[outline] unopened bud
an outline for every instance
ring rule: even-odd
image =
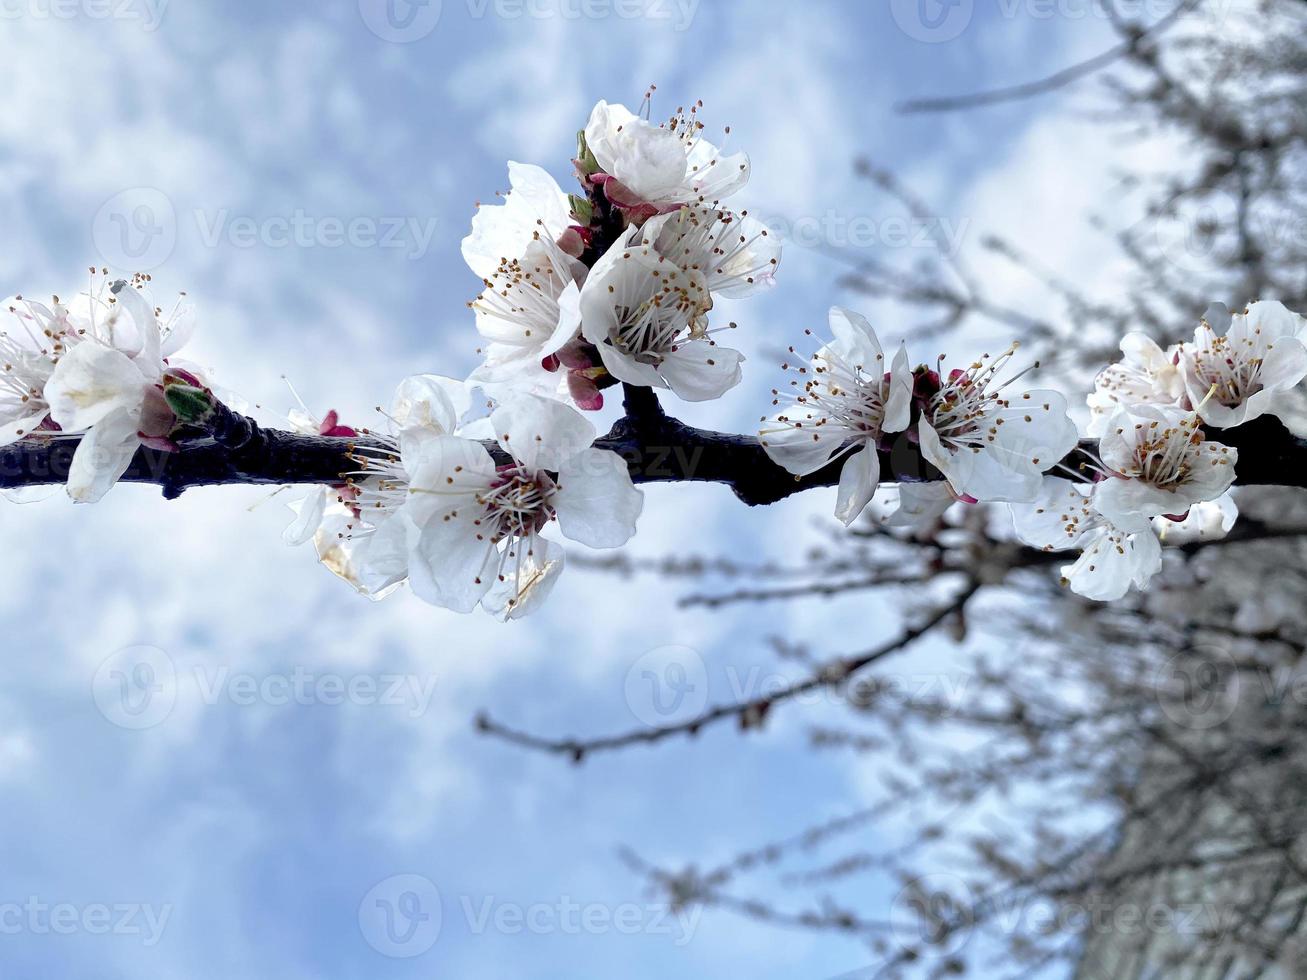
[[[576,219],[578,223],[584,226],[589,226],[593,218],[593,205],[589,199],[580,195],[568,194],[572,214]]]
[[[578,172],[582,177],[589,177],[601,169],[596,159],[588,146],[585,135],[584,130],[580,130],[577,137],[577,153],[575,161]]]
[[[164,389],[164,395],[170,408],[181,423],[191,425],[202,424],[210,418],[214,411],[214,399],[211,391],[183,383],[167,384]]]

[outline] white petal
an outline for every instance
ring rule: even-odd
[[[491,278],[502,260],[521,258],[535,233],[539,229],[538,221],[544,223],[543,232],[556,240],[571,223],[569,199],[549,174],[538,166],[510,162],[508,169],[512,189],[501,206],[482,206],[473,218],[471,234],[462,241],[462,254],[469,267],[482,279]]]
[[[49,415],[49,410],[42,404],[38,402],[32,402],[22,408],[31,408],[39,405],[39,410],[32,414],[28,414],[0,423],[0,446],[9,445],[28,435],[39,426]]]
[[[699,402],[718,398],[741,381],[744,355],[738,351],[718,346],[703,340],[682,343],[677,350],[667,355],[659,367],[659,372],[673,392],[684,401]]]
[[[408,577],[410,556],[420,537],[419,530],[405,510],[402,509],[392,514],[379,525],[372,534],[361,539],[355,557],[357,584],[361,591],[372,598],[382,596]]]
[[[466,382],[436,375],[416,375],[404,379],[398,387],[392,400],[391,415],[395,425],[401,429],[418,426],[434,429],[441,433],[452,434],[455,430],[459,420],[470,408],[471,396]]]
[[[835,517],[848,527],[861,514],[874,495],[879,481],[880,471],[879,456],[874,446],[868,445],[861,450],[852,453],[843,465],[838,490]]]
[[[519,554],[505,563],[502,579],[497,577],[491,588],[482,599],[482,608],[504,620],[517,619],[536,610],[552,590],[564,568],[564,551],[559,545],[537,536],[533,541],[529,553]]]
[[[564,462],[591,446],[597,434],[593,424],[574,408],[560,402],[533,394],[522,393],[512,395],[500,403],[491,414],[491,422],[501,446],[528,469],[558,470]]]
[[[290,508],[296,515],[295,519],[283,533],[283,542],[292,546],[298,546],[313,538],[322,523],[331,491],[324,487],[313,490],[301,500],[289,504]]]
[[[898,483],[898,509],[886,519],[885,524],[890,527],[920,528],[933,522],[942,516],[957,500],[947,483],[943,481]]]
[[[1162,561],[1160,544],[1152,531],[1127,536],[1104,529],[1087,541],[1087,547],[1075,563],[1063,567],[1062,572],[1073,592],[1095,601],[1110,601],[1122,598],[1133,584],[1138,588],[1145,588],[1152,576],[1160,570]]]
[[[610,451],[590,448],[570,459],[559,470],[559,489],[552,499],[562,533],[571,539],[593,548],[614,548],[625,544],[635,532],[637,520],[642,510],[644,499],[643,493],[633,485],[626,463],[619,455]]]
[[[1247,323],[1251,326],[1255,326],[1263,337],[1274,339],[1285,337],[1296,337],[1307,339],[1304,334],[1307,329],[1307,319],[1290,310],[1278,301],[1259,301],[1248,306],[1246,317]]]
[[[68,476],[67,489],[70,497],[78,503],[91,503],[99,500],[112,488],[130,465],[140,445],[137,419],[131,412],[120,411],[103,418],[83,437],[75,452]]]
[[[913,380],[905,344],[901,345],[893,360],[890,371],[889,394],[885,400],[884,419],[881,432],[890,433],[901,432],[907,428],[910,423]]]
[[[161,331],[154,309],[138,289],[128,283],[114,293],[117,300],[128,313],[135,332],[135,337],[129,341],[122,337],[124,322],[119,321],[115,346],[133,358],[144,377],[155,379],[162,372]]]
[[[166,335],[162,336],[161,347],[159,353],[162,358],[168,358],[180,351],[193,336],[198,326],[198,316],[194,306],[185,302],[168,318]]]
[[[883,372],[883,352],[877,336],[869,321],[859,313],[845,308],[834,306],[829,310],[828,321],[835,342],[832,346],[841,359],[856,367],[860,367],[874,377]]]
[[[597,344],[604,367],[614,378],[625,383],[643,387],[667,388],[668,384],[653,365],[637,361],[619,351],[610,343]]]
[[[1238,508],[1231,494],[1227,493],[1216,500],[1200,503],[1193,506],[1184,520],[1179,522],[1163,517],[1156,518],[1152,524],[1163,544],[1180,545],[1202,540],[1217,540],[1226,536],[1237,520]]]
[[[935,430],[924,416],[918,420],[917,426],[920,448],[923,458],[936,467],[948,480],[956,493],[961,493],[957,482],[951,477],[950,472],[953,462],[953,456],[942,444]]]
[[[460,612],[470,612],[492,586],[497,555],[495,549],[482,535],[476,521],[480,514],[466,507],[455,516],[448,514],[434,520],[423,528],[409,557],[409,581],[413,592],[424,601]]]
[[[51,416],[65,431],[76,432],[92,427],[108,416],[125,412],[139,411],[143,401],[145,380],[132,360],[119,351],[92,341],[85,341],[77,345],[61,358],[45,391]]]
[[[585,129],[587,144],[604,173],[614,176],[645,201],[663,201],[683,190],[685,203],[691,200],[686,182],[687,158],[682,140],[670,130],[656,126],[636,116],[624,106],[601,101],[595,107]]]
[[[802,411],[797,405],[784,413],[787,422],[775,418],[763,423],[759,436],[762,447],[774,462],[796,476],[804,476],[821,469],[843,445],[848,434],[847,430],[834,424],[816,424],[823,417]]]
[[[1307,350],[1302,339],[1291,336],[1277,339],[1265,357],[1260,374],[1260,379],[1265,389],[1284,390],[1295,386],[1307,376]]]
[[[495,463],[486,448],[478,442],[458,437],[433,435],[429,430],[408,429],[408,439],[403,448],[403,464],[409,476],[409,496],[405,506],[416,525],[423,526],[450,510],[459,508],[470,509],[477,493],[490,486],[496,475]],[[419,439],[418,434],[424,432],[428,435]]]
[[[1169,491],[1163,490],[1137,479],[1115,477],[1096,484],[1093,493],[1093,506],[1114,524],[1128,531],[1141,532],[1151,527],[1151,518],[1165,514],[1184,514],[1193,503]]]
[[[1056,477],[1045,477],[1037,496],[1032,501],[1009,504],[1015,532],[1019,540],[1032,547],[1047,551],[1069,550],[1080,546],[1086,535],[1094,529],[1097,523],[1096,515],[1090,505],[1087,485]]]

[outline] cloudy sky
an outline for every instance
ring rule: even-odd
[[[670,915],[616,857],[623,844],[660,863],[711,862],[864,806],[877,795],[866,759],[813,757],[802,747],[803,726],[836,709],[817,703],[786,709],[767,733],[743,739],[730,730],[570,766],[477,737],[471,723],[478,710],[541,734],[603,735],[760,690],[794,669],[775,660],[767,638],[788,635],[832,655],[874,646],[896,620],[883,605],[808,603],[714,614],[676,607],[679,596],[708,585],[569,570],[544,611],[518,624],[444,614],[403,593],[374,606],[279,540],[293,492],[209,489],[168,504],[151,488],[118,487],[98,506],[76,509],[61,495],[0,511],[10,571],[0,598],[6,668],[0,708],[0,977],[831,977],[866,967],[869,953],[850,941],[763,928],[723,912]],[[717,404],[672,408],[695,423],[744,430],[765,410],[782,347],[842,301],[832,248],[910,262],[923,237],[852,171],[859,154],[891,167],[931,202],[938,227],[968,253],[987,230],[1008,232],[1058,270],[1103,277],[1102,242],[1085,224],[1110,184],[1114,149],[1055,98],[966,116],[903,118],[895,101],[1028,79],[1102,48],[1107,28],[1090,2],[891,3],[682,0],[354,0],[270,4],[239,0],[0,0],[5,110],[0,116],[0,291],[71,295],[91,264],[151,271],[156,303],[186,290],[203,323],[189,354],[274,423],[293,405],[285,375],[312,409],[366,425],[406,373],[470,371],[478,342],[465,304],[478,286],[458,255],[475,204],[506,186],[506,160],[536,162],[566,181],[575,135],[596,99],[634,103],[656,82],[655,117],[695,98],[754,163],[742,204],[792,230],[776,290],[730,308],[747,361],[744,383]],[[726,554],[742,560],[793,559],[815,540],[834,494],[818,493],[751,513],[718,487],[652,487],[632,555]],[[1026,281],[976,259],[998,296],[1016,305],[1048,302]],[[871,919],[888,917],[896,887],[869,879],[845,894]],[[926,650],[894,666],[908,677],[946,652]],[[681,704],[660,683],[684,675]],[[910,323],[878,323],[894,343]]]

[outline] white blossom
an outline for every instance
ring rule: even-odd
[[[1180,364],[1185,347],[1181,344],[1173,345],[1164,350],[1147,335],[1137,332],[1126,334],[1120,343],[1123,359],[1107,367],[1096,376],[1094,389],[1087,400],[1091,415],[1086,434],[1092,437],[1101,437],[1107,429],[1107,419],[1121,405],[1148,404],[1177,405],[1185,394],[1184,380]]]
[[[463,258],[483,282],[483,292],[472,302],[477,330],[489,342],[481,352],[485,361],[469,378],[494,392],[504,386],[565,398],[567,386],[543,364],[578,336],[580,324],[580,288],[587,270],[577,258],[585,247],[571,215],[569,199],[546,171],[532,165],[509,163],[511,189],[502,205],[481,207],[473,218],[471,234],[462,241]]]
[[[1238,450],[1206,439],[1197,414],[1174,407],[1142,404],[1120,407],[1109,419],[1107,430],[1100,442],[1098,455],[1112,474],[1096,490],[1096,506],[1121,526],[1145,525],[1154,517],[1164,515],[1184,516],[1193,505],[1221,497],[1234,481]]]
[[[749,160],[744,153],[727,154],[703,137],[704,126],[698,119],[699,103],[687,112],[681,110],[663,125],[655,125],[631,112],[625,106],[600,101],[594,108],[584,131],[586,145],[600,169],[591,179],[602,184],[610,201],[642,218],[675,210],[685,204],[713,206],[746,185],[749,175]]]
[[[640,229],[632,228],[626,237],[613,245],[592,268],[581,293],[582,335],[597,348],[606,370],[620,381],[641,386],[667,388],[689,402],[715,399],[740,382],[742,353],[718,346],[710,335],[704,314],[711,306],[707,277],[703,271],[684,268],[659,252],[652,244],[640,242]]]
[[[774,391],[775,404],[793,402],[770,418],[764,418],[759,440],[772,461],[799,477],[815,472],[837,457],[847,456],[842,468],[835,515],[848,526],[873,497],[880,478],[879,446],[884,435],[903,431],[909,423],[912,381],[906,348],[901,346],[888,367],[879,340],[869,322],[856,312],[834,306],[828,314],[833,340],[819,349],[807,364],[792,367],[799,377],[790,382],[792,392]]]
[[[1237,426],[1269,412],[1274,413],[1277,396],[1307,378],[1307,348],[1304,344],[1304,318],[1273,301],[1253,302],[1244,312],[1232,314],[1223,306],[1215,305],[1207,312],[1181,362],[1188,399],[1205,423],[1222,428]]]
[[[389,433],[367,432],[354,449],[360,467],[339,486],[319,488],[292,507],[297,516],[283,537],[290,545],[312,540],[321,563],[361,594],[375,600],[388,595],[408,578],[409,544],[417,532],[405,510],[414,471],[432,443],[459,430],[460,420],[470,407],[468,384],[431,374],[406,378],[397,388],[388,414]],[[339,425],[334,412],[317,424],[300,412],[294,419],[299,430],[332,436],[347,436],[355,430]]]
[[[0,331],[0,445],[8,445],[40,429],[52,430],[45,390],[59,357],[65,352],[66,311],[55,297],[53,309],[43,304],[16,296],[4,301],[4,308],[13,318],[13,329]]]
[[[745,213],[737,214],[721,209],[685,207],[650,220],[642,226],[641,241],[683,268],[703,275],[711,296],[742,298],[773,285],[782,250],[781,243],[763,223]]]
[[[1099,601],[1122,599],[1132,586],[1143,590],[1162,565],[1161,546],[1156,535],[1146,521],[1140,530],[1125,529],[1115,524],[1098,509],[1096,500],[1101,483],[1093,487],[1060,478],[1046,477],[1035,499],[1029,502],[1009,504],[1018,539],[1045,552],[1080,549],[1081,553],[1074,562],[1061,568],[1062,581],[1080,596]]]
[[[501,205],[480,206],[473,218],[471,232],[461,243],[463,258],[475,274],[483,280],[491,278],[504,262],[522,258],[533,240],[543,238],[553,242],[565,240],[569,229],[573,224],[568,197],[549,174],[539,166],[510,162],[508,166],[511,189]]]
[[[940,380],[938,390],[926,395],[917,427],[923,456],[942,472],[957,495],[983,501],[1030,501],[1039,491],[1043,473],[1061,461],[1077,443],[1077,430],[1067,414],[1066,398],[1054,391],[1034,390],[1012,395],[1003,394],[1021,375],[999,382],[998,375],[1017,349],[1015,344],[996,358],[985,355],[965,370],[955,370]]]
[[[410,530],[407,545],[410,586],[421,599],[459,611],[469,611],[478,605],[505,618],[515,618],[533,610],[552,588],[563,566],[563,550],[540,533],[556,521],[563,536],[593,548],[619,547],[632,536],[644,496],[633,485],[625,463],[618,454],[594,448],[595,429],[582,415],[562,403],[525,393],[502,401],[490,415],[490,425],[508,462],[498,463],[481,443],[457,437],[432,438],[404,459],[411,476],[402,513]]]
[[[179,308],[166,318],[146,301],[141,291],[148,280],[139,276],[129,282],[118,280],[78,296],[66,311],[65,351],[59,358],[44,390],[52,421],[65,433],[83,433],[70,467],[67,490],[76,502],[95,502],[119,480],[142,445],[168,450],[174,448],[168,439],[176,420],[163,395],[164,372],[173,371],[198,384],[194,374],[164,360],[188,337],[194,319],[188,309]]]
[[[540,236],[530,242],[521,258],[503,259],[492,274],[484,280],[485,289],[470,306],[475,311],[477,331],[490,342],[483,352],[486,361],[468,379],[491,386],[533,384],[546,389],[556,389],[559,383],[542,365],[543,360],[557,354],[578,335],[581,326],[580,287],[587,270],[548,237]]]

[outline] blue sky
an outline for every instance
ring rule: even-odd
[[[476,711],[546,734],[599,734],[640,725],[655,709],[640,678],[670,661],[690,666],[696,697],[723,700],[792,672],[766,644],[772,634],[806,638],[820,654],[851,652],[882,639],[893,612],[867,599],[710,613],[675,608],[689,584],[569,570],[544,612],[517,624],[448,615],[402,593],[373,606],[279,540],[290,495],[243,489],[199,491],[168,504],[149,488],[117,487],[101,505],[76,509],[61,496],[0,510],[10,570],[0,601],[7,667],[0,708],[0,977],[829,977],[867,964],[855,942],[766,929],[721,912],[670,919],[615,855],[624,843],[664,863],[711,862],[865,805],[878,796],[869,760],[809,754],[802,727],[839,710],[817,703],[784,711],[766,733],[743,739],[731,730],[569,766],[475,736]],[[898,210],[853,176],[853,158],[864,153],[906,177],[957,231],[964,254],[994,227],[1020,237],[1056,268],[1111,279],[1085,219],[1101,201],[1114,151],[1053,99],[958,117],[900,118],[897,99],[1024,80],[1101,48],[1105,24],[1082,3],[963,4],[922,21],[916,3],[463,0],[387,13],[373,0],[303,3],[14,0],[3,7],[5,113],[0,116],[0,289],[36,296],[76,291],[89,264],[149,263],[158,303],[185,289],[201,312],[201,331],[188,354],[274,422],[292,405],[284,374],[313,409],[367,425],[403,375],[421,371],[461,375],[474,367],[477,339],[465,304],[478,286],[458,255],[475,204],[505,187],[507,159],[538,163],[566,181],[575,135],[596,99],[636,103],[657,82],[656,117],[693,98],[752,156],[753,176],[740,204],[841,245],[856,226],[878,257],[910,262],[918,245],[893,237]],[[824,493],[749,512],[718,487],[652,487],[632,554],[725,553],[744,560],[797,557],[834,501]],[[788,248],[775,291],[729,308],[748,359],[744,383],[717,404],[669,407],[695,423],[745,430],[766,408],[782,348],[838,301],[839,263],[798,245]],[[1035,306],[1049,301],[1026,281],[978,256],[976,266],[1001,299]],[[867,879],[852,893],[869,918],[884,917],[895,887]],[[158,688],[144,715],[131,715],[113,696],[123,678]],[[924,649],[902,671],[940,671],[950,651]],[[896,341],[912,323],[887,321],[881,332]]]

